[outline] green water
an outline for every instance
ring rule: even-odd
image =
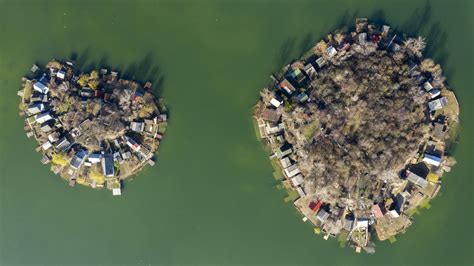
[[[0,200],[0,265],[38,264],[47,265],[96,264],[153,265],[334,265],[473,265],[473,185],[472,142],[473,128],[473,85],[474,6],[472,1],[293,1],[162,1],[0,1]],[[341,249],[336,240],[325,241],[303,222],[292,206],[283,202],[284,193],[276,190],[270,163],[262,146],[255,137],[250,115],[259,91],[269,80],[269,74],[279,66],[298,55],[326,33],[345,23],[350,25],[356,15],[383,18],[396,28],[412,33],[418,32],[428,39],[428,53],[443,64],[450,85],[454,87],[461,105],[461,141],[454,152],[459,164],[444,178],[442,191],[429,210],[423,210],[413,226],[393,244],[379,242],[376,255],[357,254],[349,249]],[[71,189],[39,162],[40,154],[34,152],[35,143],[24,134],[18,114],[16,93],[22,78],[34,62],[43,64],[52,58],[65,58],[78,53],[78,64],[87,69],[99,65],[110,65],[134,78],[154,80],[171,111],[171,119],[165,141],[160,148],[157,165],[146,169],[137,179],[126,183],[123,196],[115,199],[107,190],[97,191],[78,187]]]

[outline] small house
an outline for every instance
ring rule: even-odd
[[[296,90],[294,86],[287,80],[289,79],[284,79],[279,85],[281,89],[282,89],[289,95],[290,95]]]
[[[45,96],[47,95],[40,93],[42,92],[34,91],[31,96],[30,99],[31,102],[42,102],[44,97]]]
[[[37,122],[41,124],[53,119],[53,116],[48,112],[42,112],[44,113],[37,114],[35,117],[36,122]]]
[[[57,78],[62,79],[62,80],[65,79],[66,72],[62,70],[59,70],[56,74]]]
[[[322,201],[316,201],[318,202],[311,201],[308,206],[308,208],[312,210],[313,212],[317,212],[320,208],[322,205]]]
[[[276,99],[277,98],[273,98],[270,100],[270,104],[271,104],[276,108],[278,108],[282,103],[283,102]]]
[[[28,114],[31,115],[35,115],[39,113],[44,111],[46,108],[45,104],[41,103],[34,103],[30,105],[29,104],[27,111]]]
[[[267,121],[269,121],[275,123],[279,120],[281,115],[277,113],[277,111],[273,109],[266,108],[263,112],[262,114],[262,118]]]
[[[408,170],[407,171],[407,180],[422,188],[426,188],[426,187],[428,184],[427,180]]]
[[[291,166],[291,162],[289,158],[287,157],[285,157],[280,160],[281,165],[283,168],[287,168],[287,167]]]
[[[322,57],[318,57],[320,58],[316,59],[316,61],[315,61],[319,68],[321,68],[328,62]]]
[[[42,132],[47,133],[53,130],[52,126],[51,128],[51,123],[46,122],[40,125],[42,126],[40,128]]]
[[[52,143],[48,141],[46,141],[46,142],[41,145],[43,146],[41,146],[44,151],[45,151],[52,147]]]
[[[367,33],[365,32],[361,32],[363,33],[359,33],[357,37],[358,37],[358,41],[360,45],[364,45],[367,44]]]
[[[332,57],[336,55],[337,54],[337,50],[332,46],[329,46],[326,50],[327,53],[329,57]]]
[[[398,210],[393,209],[395,210],[391,210],[388,212],[392,218],[398,218],[400,216],[398,212],[396,211]]]
[[[289,167],[284,169],[284,172],[287,177],[290,178],[300,173],[300,170],[296,164],[294,164]]]
[[[60,151],[65,151],[69,149],[72,144],[69,140],[67,136],[65,136],[59,140],[58,141],[55,148]]]
[[[310,63],[309,63],[305,65],[303,71],[304,69],[304,71],[310,79],[311,80],[315,78],[317,74],[317,72],[313,65]]]
[[[126,136],[125,135],[126,144],[134,151],[139,151],[140,149],[140,144],[139,144],[134,140],[130,137]]]
[[[96,152],[95,153],[91,153],[88,157],[87,159],[89,162],[94,164],[97,163],[101,162],[102,155],[100,153]]]
[[[384,216],[384,215],[381,209],[379,204],[374,204],[372,207],[372,212],[373,214],[376,218],[380,218]]]
[[[433,89],[433,87],[429,81],[427,81],[423,84],[423,88],[427,91],[431,91],[429,90]]]
[[[291,179],[291,183],[292,183],[294,187],[296,187],[304,183],[304,179],[302,175],[300,174],[298,174]],[[296,168],[298,172],[299,172],[299,169]]]
[[[329,214],[326,210],[322,209],[320,209],[316,216],[316,219],[320,221],[321,223],[325,223],[327,219],[328,219],[330,215]]]
[[[303,103],[309,100],[309,98],[307,94],[303,92],[301,93],[297,96],[297,100],[301,103]]]
[[[33,86],[34,90],[39,92],[43,94],[47,94],[49,90],[49,88],[42,83],[41,82],[37,82],[33,84]]]
[[[143,132],[145,125],[143,122],[134,122],[134,121],[130,123],[130,128],[131,130],[139,133]]]
[[[108,152],[109,153],[104,153],[102,159],[102,171],[104,176],[109,177],[113,177],[115,173],[114,170],[114,162],[112,154]]]
[[[425,154],[423,160],[425,163],[438,167],[441,163],[442,159],[440,157],[428,154]]]
[[[441,94],[441,91],[438,89],[431,89],[429,92],[431,98],[433,99],[437,97]]]
[[[88,153],[87,154],[87,150],[83,149],[80,149],[71,160],[70,162],[70,166],[74,169],[78,169],[81,166],[85,159]]]
[[[438,140],[444,140],[446,134],[445,125],[440,123],[435,123],[432,132],[432,137]]]
[[[444,97],[428,102],[428,106],[430,111],[435,111],[441,109],[447,105],[448,103],[447,98],[445,97]]]
[[[347,216],[344,220],[344,226],[343,224],[344,229],[348,231],[349,233],[352,229],[354,224],[354,220],[348,217]]]
[[[276,151],[278,158],[282,158],[292,153],[292,146],[290,144],[286,143],[283,145]]]

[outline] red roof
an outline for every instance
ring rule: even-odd
[[[316,203],[312,201],[311,201],[309,205],[309,208],[313,211],[315,212],[318,211],[322,204],[322,201],[319,201]]]

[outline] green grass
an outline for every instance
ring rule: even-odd
[[[395,236],[392,236],[388,239],[391,244],[395,243],[397,240]]]
[[[292,202],[299,198],[299,196],[297,192],[295,190],[291,189],[287,189],[288,196],[283,200],[286,202]]]
[[[283,180],[284,178],[284,176],[282,172],[277,170],[278,171],[274,171],[273,174],[274,179],[279,180]]]
[[[312,138],[318,129],[319,127],[319,122],[320,121],[316,120],[304,126],[303,130],[303,134],[306,139],[308,140]]]

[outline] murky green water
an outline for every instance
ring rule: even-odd
[[[0,265],[37,264],[49,265],[90,264],[146,265],[150,264],[195,265],[301,265],[473,265],[473,233],[472,180],[473,88],[474,5],[472,1],[318,1],[206,1],[196,2],[174,1],[166,2],[142,1],[0,1],[0,171]],[[393,26],[408,32],[420,32],[430,42],[429,53],[441,63],[460,101],[462,124],[461,141],[454,153],[459,163],[445,178],[441,195],[416,220],[414,225],[395,244],[379,243],[375,255],[356,254],[348,249],[341,249],[335,240],[326,241],[314,235],[310,226],[303,223],[291,205],[283,202],[284,195],[276,189],[267,155],[254,135],[250,114],[260,89],[268,82],[270,73],[283,63],[297,56],[313,42],[343,23],[351,24],[355,15],[384,18]],[[171,109],[171,121],[155,167],[146,169],[136,180],[126,183],[123,197],[113,199],[110,192],[69,187],[39,162],[40,155],[34,152],[34,141],[26,138],[18,114],[16,93],[22,77],[35,62],[44,64],[48,59],[69,57],[74,53],[79,54],[78,63],[85,68],[110,64],[122,72],[140,79],[152,79]]]

